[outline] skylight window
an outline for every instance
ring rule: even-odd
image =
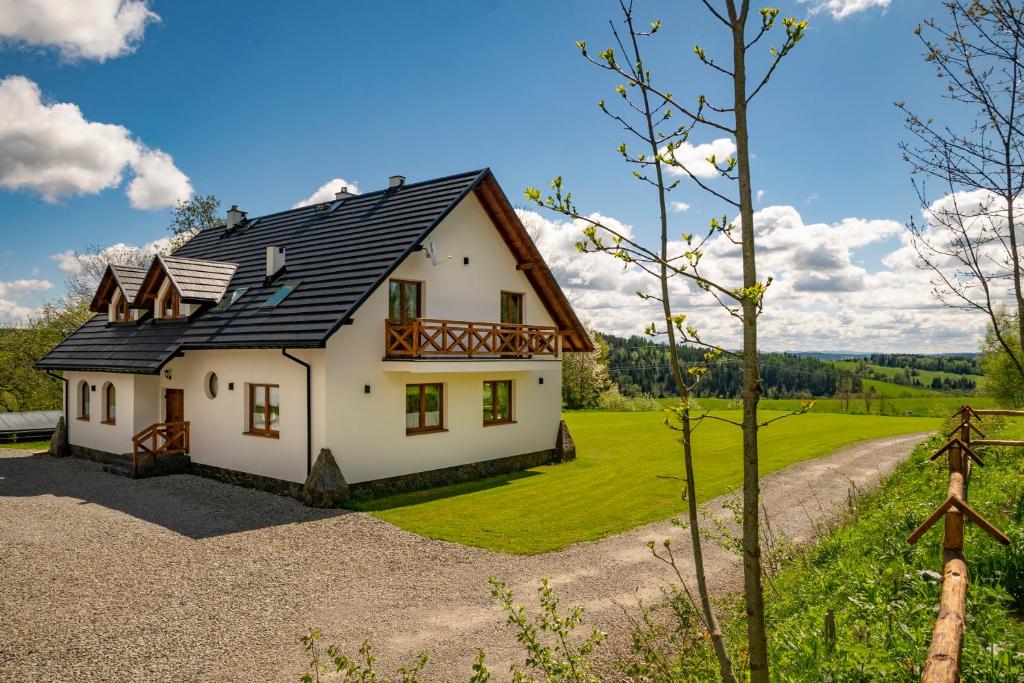
[[[274,308],[282,302],[287,297],[301,285],[301,282],[295,281],[283,283],[261,306],[261,310],[269,310]]]
[[[223,297],[221,299],[210,311],[212,313],[220,313],[225,311],[248,291],[248,287],[242,287],[232,291]]]

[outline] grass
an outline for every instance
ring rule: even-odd
[[[934,378],[957,380],[961,378],[969,378],[979,385],[985,378],[981,375],[961,375],[954,373],[941,371],[917,370],[916,378],[920,380],[925,387],[929,387]],[[867,363],[867,368],[891,379],[901,372],[909,372],[909,369],[884,366]],[[860,366],[860,361],[834,361],[835,366],[849,370],[854,371]]]
[[[920,572],[941,570],[941,522],[912,547],[904,539],[945,498],[949,471],[944,462],[929,462],[928,457],[941,440],[920,446],[877,492],[859,501],[845,524],[829,532],[770,582],[766,594],[770,655],[776,681],[920,681],[939,600],[940,584]],[[1024,478],[1021,474],[1024,459],[1019,449],[987,449],[984,468],[975,468],[970,485],[970,504],[1013,539],[1009,549],[994,543],[978,526],[968,523],[964,548],[970,573],[968,600],[968,627],[963,641],[962,679],[966,681],[1024,680],[1024,627],[1018,615],[1024,602]],[[734,653],[743,649],[744,623],[740,607],[725,628]],[[992,435],[1018,439],[1024,438],[1024,420],[995,429],[987,421],[983,428]],[[830,608],[835,612],[836,642],[828,645],[823,637],[825,614]],[[701,661],[680,661],[679,670],[692,673],[698,666],[713,674],[707,656]]]
[[[0,449],[14,449],[36,451],[36,452],[48,450],[49,446],[49,440],[45,441],[35,441],[13,442],[0,442]]]
[[[675,434],[664,426],[662,412],[619,413],[593,411],[564,414],[577,445],[577,462],[542,467],[474,482],[353,503],[353,507],[372,512],[377,517],[424,536],[511,553],[528,554],[555,550],[575,542],[595,540],[680,513],[684,509],[680,499],[681,449]],[[931,431],[940,426],[938,419],[820,414],[810,414],[781,420],[761,431],[761,475],[781,469],[793,463],[826,455],[848,443],[903,433]],[[708,421],[700,426],[695,438],[695,463],[698,498],[703,501],[733,490],[741,484],[740,430],[720,422]],[[718,413],[739,420],[736,410]],[[780,414],[763,410],[764,420]]]
[[[885,403],[887,416],[915,417],[947,417],[966,402],[976,408],[988,408],[997,406],[995,399],[987,397],[973,397],[953,396],[933,391],[932,395],[897,398],[887,398]],[[830,398],[815,398],[811,413],[835,413],[855,415],[866,415],[866,408],[862,398],[852,398],[846,410],[841,400]],[[802,402],[798,399],[762,399],[759,404],[761,410],[774,411],[798,411]],[[713,410],[727,410],[740,408],[741,402],[736,399],[700,398],[697,403],[704,408]],[[877,416],[881,403],[876,399],[871,406],[871,414]],[[663,407],[673,404],[676,399],[659,399],[659,405]]]

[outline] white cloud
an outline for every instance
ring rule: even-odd
[[[126,167],[135,174],[126,191],[133,207],[145,209],[155,209],[170,206],[191,196],[192,190],[188,177],[175,166],[171,156],[159,150],[149,149],[122,126],[88,121],[77,106],[71,103],[44,104],[39,86],[21,75],[0,80],[0,189],[34,192],[48,202],[56,202],[69,196],[95,194],[121,185]]]
[[[159,21],[160,17],[150,10],[146,0],[0,0],[0,38],[17,46],[42,46],[56,48],[66,60],[89,59],[101,61],[133,52],[149,23]]]
[[[690,204],[684,202],[678,201],[673,201],[670,205],[671,210],[675,212],[686,212],[691,208]]]
[[[887,10],[891,4],[891,0],[798,0],[802,3],[811,3],[810,13],[828,12],[834,20],[842,20],[854,14],[876,8]]]
[[[862,265],[865,246],[874,252],[896,240],[895,254],[903,248],[907,229],[897,221],[847,218],[835,223],[806,223],[796,207],[772,205],[755,213],[759,277],[774,276],[768,291],[760,334],[764,350],[881,351],[912,350],[926,352],[975,350],[985,325],[981,318],[943,308],[931,297],[928,276],[906,260],[888,266],[880,260]],[[635,291],[656,294],[656,280],[635,266],[629,266],[605,254],[583,254],[573,246],[582,239],[583,224],[550,219],[533,211],[518,212],[581,319],[600,330],[622,335],[639,334],[648,323],[661,318],[660,302],[640,300]],[[673,278],[670,293],[675,313],[684,313],[706,338],[732,347],[740,344],[738,325],[704,292],[697,290],[682,278]],[[720,236],[706,245],[701,274],[730,286],[738,285],[741,261],[738,247]],[[679,253],[682,244],[670,244],[670,253]]]
[[[53,289],[54,285],[49,280],[32,278],[34,279],[20,279],[12,281],[0,281],[0,324],[8,325],[22,322],[35,312],[33,308],[23,305],[18,301],[25,295],[35,295]]]
[[[673,151],[672,158],[694,176],[700,178],[708,178],[717,177],[719,173],[715,166],[706,160],[713,155],[720,166],[726,159],[735,153],[736,149],[734,141],[729,138],[718,138],[709,143],[695,145],[685,142]],[[676,175],[686,175],[686,171],[681,168],[668,166],[669,172]],[[663,148],[661,154],[666,154],[667,150]]]
[[[348,191],[353,194],[359,194],[358,184],[337,177],[328,181],[315,190],[311,195],[295,204],[292,208],[297,208],[334,200],[336,193],[346,186]]]
[[[168,154],[159,150],[145,150],[133,166],[135,176],[128,186],[126,192],[132,207],[140,209],[158,209],[167,206],[169,200],[182,201],[191,197],[193,191],[189,178],[174,165],[172,157]]]
[[[756,195],[756,200],[759,204],[761,202],[765,194],[765,190],[757,190]]]

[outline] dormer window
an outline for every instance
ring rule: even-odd
[[[176,319],[180,317],[181,311],[181,306],[180,297],[174,286],[169,286],[160,303],[160,308],[161,318],[166,319]]]
[[[114,322],[127,322],[131,321],[131,309],[128,300],[122,295],[120,295],[114,307]]]

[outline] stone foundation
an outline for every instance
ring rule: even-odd
[[[444,468],[380,479],[349,484],[352,498],[372,498],[466,482],[526,469],[559,461],[553,449],[539,451]]]
[[[104,464],[113,464],[121,462],[125,459],[125,455],[112,453],[84,446],[70,444],[68,447],[71,455],[75,457],[90,460]]]
[[[270,477],[192,462],[189,473],[213,479],[221,482],[276,494],[302,500],[303,498],[303,483],[291,482]]]

